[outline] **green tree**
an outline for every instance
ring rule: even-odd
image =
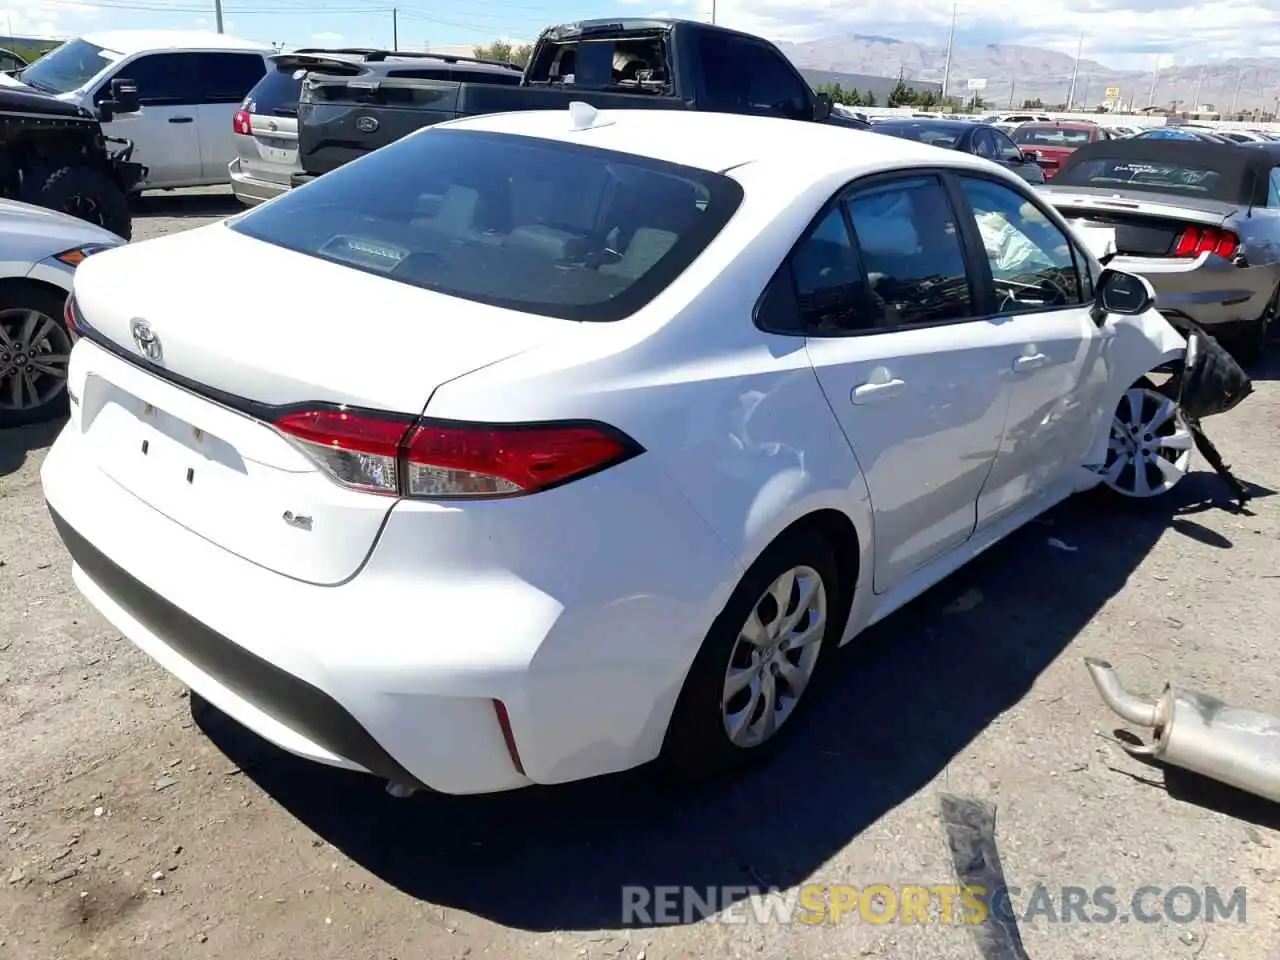
[[[917,95],[916,104],[921,107],[927,109],[932,109],[938,105],[938,96],[931,90],[927,90]]]
[[[874,107],[878,106],[876,98],[872,91],[868,91],[863,99],[862,105],[868,107]]]
[[[498,40],[487,46],[477,46],[473,48],[473,55],[479,59],[491,60],[512,63],[522,66],[526,66],[533,52],[532,45],[527,44],[515,46],[505,41]]]
[[[1043,101],[1039,98],[1023,100],[1022,109],[1027,110],[1042,110],[1044,107]]]
[[[918,94],[909,87],[905,81],[904,71],[900,69],[896,83],[890,92],[887,99],[887,105],[891,107],[911,106],[918,102]]]

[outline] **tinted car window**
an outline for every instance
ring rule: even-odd
[[[1088,129],[1076,129],[1038,125],[1025,125],[1018,127],[1011,136],[1017,144],[1032,146],[1065,147],[1077,147],[1089,143],[1093,138],[1093,131]]]
[[[325,174],[302,190],[291,191],[233,220],[230,228],[260,240],[402,283],[519,311],[574,320],[614,321],[635,312],[670,284],[714,239],[742,201],[742,187],[723,175],[578,144],[472,131],[427,129]]]
[[[887,133],[900,138],[913,140],[947,149],[955,148],[964,130],[951,125],[940,124],[888,122],[877,126],[877,132]]]
[[[183,52],[145,55],[123,66],[114,74],[114,78],[130,79],[136,82],[140,104],[157,106],[176,105],[194,105],[200,102],[192,69],[194,65],[191,55]],[[109,94],[109,81],[98,92],[98,98]],[[236,99],[241,101],[248,88]]]
[[[974,211],[999,301],[998,312],[1003,315],[1075,305],[1082,302],[1081,284],[1071,245],[1066,235],[1029,199],[1008,187],[986,180],[961,177],[962,190]]]
[[[809,90],[798,77],[789,70],[779,55],[767,46],[722,35],[710,34],[699,38],[699,51],[703,64],[703,108],[713,112],[760,114],[796,119],[808,102]]]
[[[807,331],[817,334],[854,329],[866,325],[865,287],[858,258],[846,225],[843,209],[837,205],[829,211],[797,246],[791,257],[791,268],[800,315]]]
[[[301,90],[302,79],[294,74],[301,72],[295,63],[284,66],[273,66],[257,84],[250,90],[243,103],[243,109],[253,114],[290,117],[295,117],[297,113],[297,103]]]
[[[265,76],[266,68],[262,56],[255,54],[223,53],[186,54],[193,60],[201,102],[208,103],[241,103],[249,92]]]
[[[993,161],[999,158],[995,140],[992,131],[980,130],[975,135],[973,139],[973,152],[979,156]]]
[[[971,316],[972,293],[964,259],[956,217],[940,181],[930,176],[898,181],[856,192],[847,203],[870,288],[869,293],[879,323],[890,326],[948,321]]]

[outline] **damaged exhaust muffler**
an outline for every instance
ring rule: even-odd
[[[1275,802],[1280,802],[1280,718],[1268,713],[1228,706],[1221,700],[1193,690],[1174,687],[1167,683],[1158,702],[1149,703],[1127,692],[1120,683],[1110,663],[1088,656],[1085,661],[1092,679],[1104,701],[1116,714],[1133,724],[1153,729],[1155,742],[1142,747],[1123,745],[1131,755],[1158,760],[1221,782]]]

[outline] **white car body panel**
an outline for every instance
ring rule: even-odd
[[[482,306],[257,242],[221,224],[95,256],[76,276],[77,299],[89,323],[118,346],[80,340],[71,357],[72,418],[42,467],[46,497],[59,518],[132,579],[249,653],[326,693],[356,719],[417,780],[439,790],[465,794],[571,780],[633,767],[657,756],[689,664],[744,571],[790,524],[827,510],[861,562],[845,642],[1062,498],[1094,484],[1117,401],[1135,379],[1181,354],[1183,339],[1155,312],[1094,323],[1087,308],[830,340],[761,333],[750,320],[760,292],[807,225],[839,187],[863,175],[921,166],[975,169],[1025,191],[1021,180],[977,158],[877,135],[786,121],[662,111],[621,111],[590,130],[571,130],[567,114],[530,112],[454,121],[405,139],[465,128],[569,140],[730,173],[747,195],[737,213],[700,257],[646,306],[620,322],[577,324]],[[136,366],[129,325],[141,316],[161,335],[167,363],[202,384],[262,403],[328,401],[486,424],[590,418],[624,431],[646,450],[627,462],[553,490],[502,501],[397,501],[339,488],[269,426]],[[109,567],[99,560],[76,568],[79,587],[117,628],[213,703],[286,749],[323,762],[354,766],[181,650],[163,623],[141,619],[99,582]],[[235,271],[250,258],[260,272],[290,276],[294,297],[284,312],[245,301]],[[853,405],[854,387],[897,377],[905,387],[883,404]],[[523,772],[514,767],[490,701],[506,705]],[[279,522],[282,510],[304,511],[317,522],[305,533]],[[208,493],[182,478],[185,468],[210,476]],[[356,323],[376,303],[377,331]]]

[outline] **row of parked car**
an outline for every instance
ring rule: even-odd
[[[40,261],[71,293],[0,314],[0,404],[26,402],[36,374],[69,418],[41,466],[43,492],[85,598],[116,628],[205,700],[288,751],[382,777],[395,792],[481,793],[582,779],[661,760],[694,775],[740,768],[784,744],[840,647],[1045,510],[1085,490],[1133,501],[1166,496],[1189,472],[1196,425],[1183,413],[1221,354],[1211,339],[1194,351],[1156,307],[1152,276],[1218,278],[1224,319],[1254,321],[1280,290],[1260,232],[1272,211],[1256,179],[1271,155],[1215,144],[1105,140],[1077,148],[1045,188],[966,151],[874,132],[813,91],[771,43],[706,24],[649,19],[581,23],[544,32],[517,83],[506,66],[456,60],[453,80],[394,72],[442,69],[434,59],[315,52],[270,68],[284,99],[250,96],[227,117],[234,136],[260,141],[295,119],[300,173],[239,164],[242,177],[277,187],[274,198],[221,222],[143,243],[52,234],[86,224],[33,206],[26,232],[53,235]],[[127,66],[86,83],[110,91],[110,117],[148,113],[145,83]],[[290,283],[287,301],[243,296],[244,264]],[[163,121],[176,128],[200,123],[197,110]],[[0,295],[45,283],[26,273]]]

